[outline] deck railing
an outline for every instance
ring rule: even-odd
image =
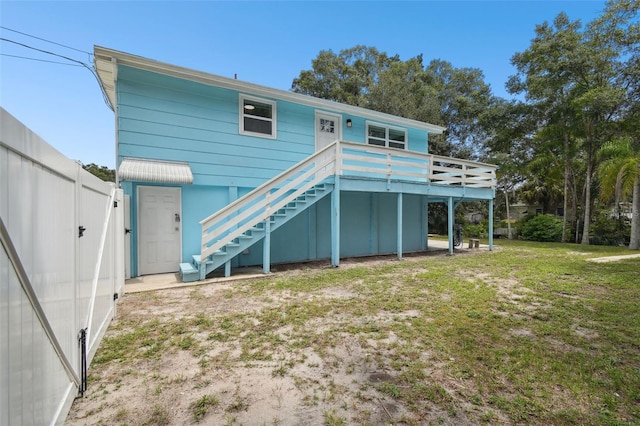
[[[413,182],[427,184],[493,189],[496,185],[495,171],[497,167],[493,165],[446,157],[355,143],[337,141],[317,152],[200,222],[202,229],[201,259],[205,258],[248,231],[257,224],[266,220],[307,191],[334,175],[340,176]]]
[[[497,167],[493,165],[448,157],[406,151],[401,149],[385,148],[369,145],[345,142],[340,142],[341,160],[338,165],[337,175],[378,178],[447,185],[494,189],[496,184],[495,171]]]

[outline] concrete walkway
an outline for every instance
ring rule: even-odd
[[[125,281],[125,293],[136,293],[140,292],[179,288],[203,285],[215,283],[222,283],[266,277],[262,272],[262,268],[257,267],[253,268],[239,268],[232,271],[233,275],[229,277],[218,277],[197,281],[185,283],[181,281],[178,273],[174,273],[147,275],[136,277]]]

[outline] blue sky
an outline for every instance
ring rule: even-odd
[[[587,23],[601,14],[605,6],[605,1],[455,1],[259,1],[14,1],[0,0],[0,25],[12,30],[0,29],[0,37],[64,55],[91,65],[93,45],[98,45],[173,64],[229,77],[289,91],[293,79],[304,69],[308,69],[321,49],[337,51],[360,44],[371,46],[405,60],[422,53],[426,64],[432,59],[443,59],[458,67],[481,68],[495,95],[510,98],[503,85],[515,71],[510,64],[511,55],[529,48],[536,24],[552,20],[563,10],[572,19]],[[114,114],[104,103],[95,79],[86,68],[24,59],[15,56],[70,63],[61,59],[0,40],[0,105],[65,155],[84,164],[93,163],[115,167]],[[78,49],[72,50],[15,32],[20,32]]]

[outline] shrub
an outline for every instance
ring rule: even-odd
[[[546,215],[538,215],[525,222],[522,227],[522,238],[526,240],[545,242],[549,242],[560,241],[562,233],[562,220],[552,215],[544,214]]]
[[[607,210],[600,210],[597,215],[591,229],[592,233],[590,237],[590,243],[597,245],[624,245],[630,236],[630,222],[626,217],[622,216],[613,215]]]
[[[483,222],[482,224],[468,224],[464,226],[464,230],[463,232],[464,236],[475,238],[488,238],[488,228],[487,224]]]

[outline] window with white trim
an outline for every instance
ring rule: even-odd
[[[395,128],[380,124],[367,122],[367,143],[370,144],[385,147],[397,148],[402,149],[406,149],[407,133],[405,129]]]
[[[240,114],[240,134],[272,138],[276,138],[276,102],[274,101],[246,96],[241,94],[239,100]]]

